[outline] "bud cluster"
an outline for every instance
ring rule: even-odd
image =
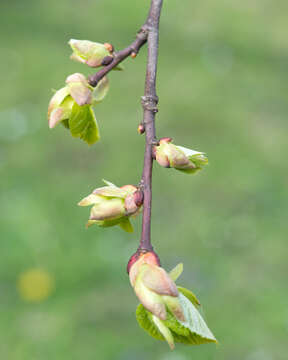
[[[163,167],[170,168],[174,168],[188,174],[193,174],[201,169],[204,165],[208,164],[208,160],[204,153],[186,148],[184,147],[172,144],[172,138],[161,138],[158,145],[154,147],[154,156],[159,165]]]
[[[180,276],[183,270],[183,265],[179,264],[168,274],[160,265],[158,256],[153,252],[147,252],[140,254],[136,253],[131,258],[128,264],[128,269],[130,282],[137,296],[141,303],[136,312],[136,316],[139,323],[151,336],[161,340],[166,340],[171,349],[174,349],[174,342],[181,342],[193,345],[212,342],[216,343],[217,341],[207,326],[197,309],[201,305],[194,294],[185,288],[177,287],[174,281]]]
[[[129,217],[138,215],[140,211],[143,201],[143,192],[133,185],[126,185],[119,188],[110,182],[104,181],[107,186],[95,189],[92,193],[80,201],[78,205],[81,206],[88,206],[93,205],[91,210],[89,219],[87,225],[88,227],[95,224],[104,227],[108,227],[118,225],[124,230],[131,233],[133,230]]]

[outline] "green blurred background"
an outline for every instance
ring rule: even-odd
[[[177,144],[204,151],[209,155],[210,165],[195,177],[154,166],[153,242],[165,268],[169,270],[180,261],[184,263],[184,273],[179,283],[195,291],[202,303],[206,320],[220,342],[220,346],[204,345],[195,348],[179,344],[172,354],[166,344],[152,339],[138,327],[134,316],[137,300],[130,286],[125,268],[128,259],[137,247],[142,221],[136,219],[134,235],[126,234],[118,227],[104,230],[96,227],[84,228],[90,210],[77,207],[77,202],[106,179],[119,185],[138,182],[141,174],[144,140],[136,131],[142,112],[139,99],[143,95],[146,52],[144,48],[135,60],[127,59],[124,72],[114,72],[110,77],[111,88],[106,100],[95,109],[101,132],[101,142],[91,147],[70,136],[64,128],[48,129],[46,115],[51,89],[62,87],[66,76],[74,72],[93,73],[91,69],[69,60],[70,52],[67,42],[70,38],[112,42],[118,50],[128,45],[146,17],[149,1],[117,0],[49,0],[2,0],[0,6],[0,70],[1,74],[0,107],[0,360],[74,360],[78,359],[151,360],[286,360],[288,331],[287,284],[287,225],[288,175],[285,154],[288,149],[287,132],[288,94],[287,2],[283,0],[229,1],[165,0],[161,24],[158,90],[160,111],[157,117],[157,136],[172,136]]]

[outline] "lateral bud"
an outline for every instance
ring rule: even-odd
[[[139,190],[136,191],[133,195],[134,200],[135,204],[139,207],[143,204],[144,196],[144,195],[143,191],[139,189]]]
[[[145,134],[145,127],[143,123],[142,123],[138,125],[137,131],[141,136],[144,132]]]
[[[159,145],[153,147],[153,155],[158,163],[163,167],[170,168],[170,167],[188,174],[193,174],[202,169],[208,162],[207,158],[203,152],[192,150],[178,145],[174,145],[171,138],[163,138],[159,140]]]

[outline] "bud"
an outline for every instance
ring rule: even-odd
[[[160,319],[165,321],[167,317],[167,309],[169,309],[177,319],[185,321],[184,314],[178,299],[179,292],[175,284],[163,268],[158,265],[158,260],[153,253],[148,252],[140,257],[130,268],[129,275],[131,284],[138,298],[145,308]]]
[[[72,59],[85,64],[93,68],[101,66],[104,58],[111,55],[113,48],[111,44],[103,44],[94,42],[87,40],[78,40],[72,39],[68,42],[73,51],[71,58]]]
[[[139,206],[141,206],[143,204],[144,198],[144,194],[142,190],[138,190],[134,193],[133,198],[134,200],[136,205]]]
[[[120,188],[109,182],[103,181],[108,185],[104,187],[95,189],[92,193],[80,201],[78,205],[81,206],[88,206],[93,205],[90,213],[90,217],[87,226],[95,224],[106,227],[118,225],[126,231],[132,233],[133,229],[129,219],[130,216],[136,216],[139,212],[142,204],[139,204],[138,198],[139,198],[137,186],[127,185],[120,187]]]
[[[72,97],[80,107],[86,104],[92,104],[92,93],[93,89],[89,84],[87,80],[84,75],[79,73],[75,73],[67,77],[66,81],[67,87],[68,85],[69,92]]]
[[[189,174],[195,173],[208,163],[208,160],[204,153],[188,149],[181,146],[174,145],[171,138],[163,138],[159,141],[159,145],[154,147],[154,155],[158,163],[162,166],[167,168],[171,167]]]
[[[140,135],[141,135],[145,132],[145,128],[144,124],[140,123],[142,124],[139,124],[137,130]]]

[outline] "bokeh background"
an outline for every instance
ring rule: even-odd
[[[121,0],[49,0],[11,0],[0,3],[0,71],[1,75],[0,108],[0,358],[10,360],[76,360],[81,359],[150,360],[286,360],[288,331],[287,282],[287,226],[288,174],[285,154],[288,150],[287,95],[288,91],[287,2],[283,0],[227,1],[199,0],[165,1],[162,15],[158,86],[160,112],[156,119],[158,136],[172,136],[177,144],[204,151],[209,155],[210,165],[195,177],[154,166],[153,241],[167,271],[179,262],[184,262],[184,271],[180,283],[193,290],[200,298],[208,324],[221,343],[196,347],[178,345],[172,354],[166,344],[152,339],[138,327],[134,314],[137,302],[125,271],[127,260],[137,247],[140,231],[140,219],[135,220],[135,234],[126,234],[119,228],[102,229],[95,227],[85,230],[89,209],[76,207],[77,202],[106,179],[119,185],[138,182],[141,174],[144,140],[135,132],[142,115],[140,98],[143,93],[146,53],[144,48],[135,60],[127,59],[124,72],[115,72],[110,76],[111,88],[106,100],[95,109],[103,138],[92,148],[72,137],[64,128],[48,129],[46,116],[47,106],[53,89],[62,87],[66,76],[74,72],[92,73],[91,69],[69,60],[70,52],[67,41],[71,38],[110,42],[119,50],[129,44],[146,17],[149,1]]]

